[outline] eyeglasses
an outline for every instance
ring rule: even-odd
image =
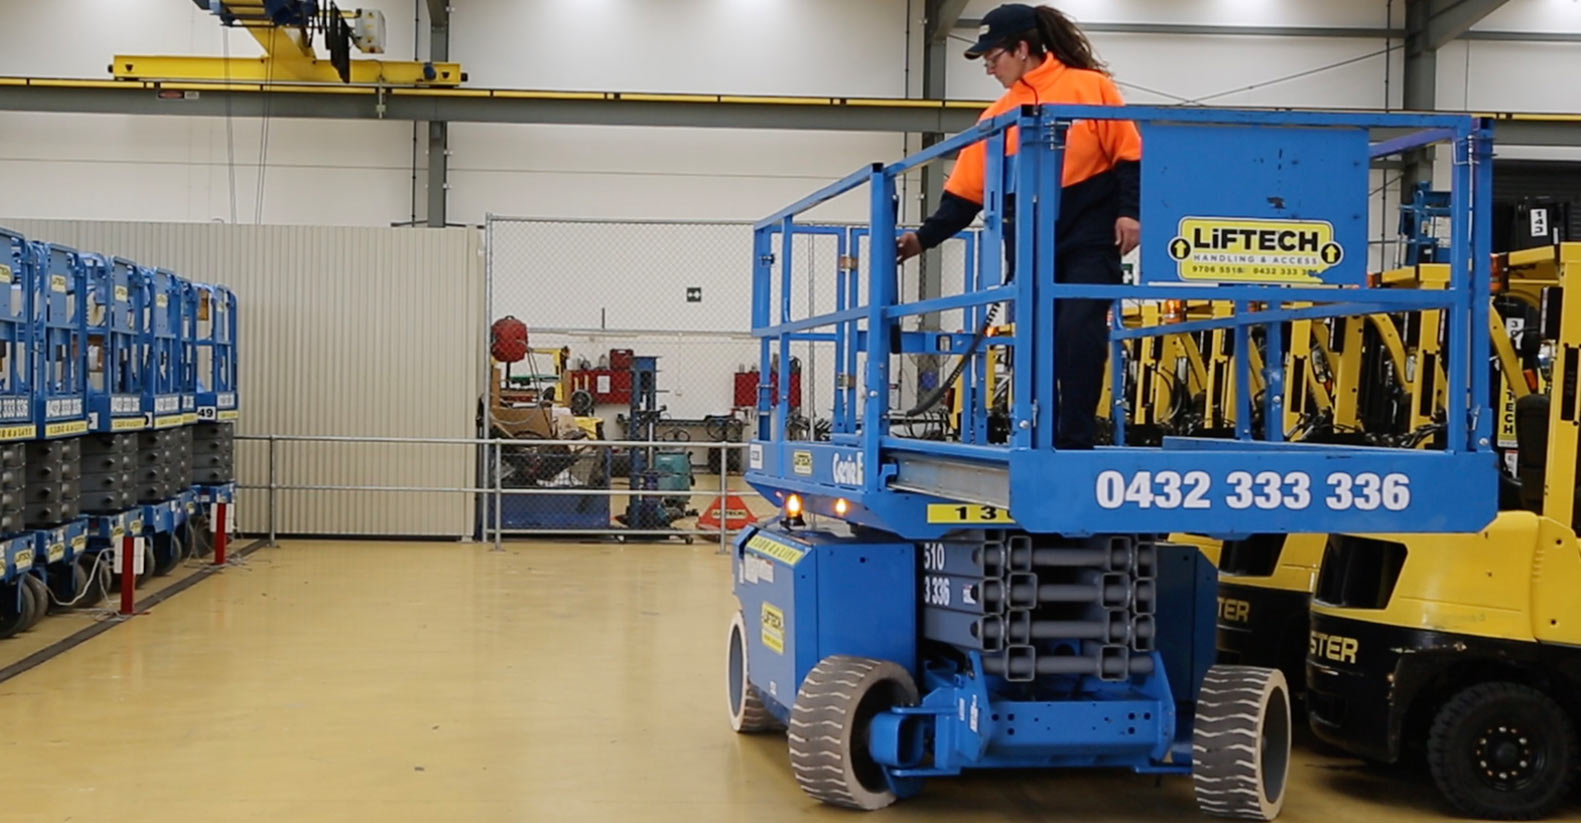
[[[983,54],[982,59],[985,67],[991,68],[1002,58],[1010,54],[1005,48],[994,48]]]

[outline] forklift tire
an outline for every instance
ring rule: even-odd
[[[1483,819],[1530,819],[1546,817],[1568,798],[1578,761],[1577,733],[1571,718],[1552,698],[1535,688],[1512,682],[1487,682],[1468,687],[1450,698],[1436,714],[1428,736],[1428,764],[1435,783],[1448,801],[1461,813]]]
[[[32,610],[23,627],[24,630],[30,629],[38,624],[44,617],[50,604],[49,590],[43,580],[33,574],[27,574],[23,576],[23,581],[30,591],[31,596]]]
[[[1246,666],[1214,665],[1208,672],[1199,691],[1193,735],[1193,780],[1198,807],[1208,815],[1268,821],[1276,818],[1282,808],[1288,776],[1292,736],[1291,710],[1287,684],[1280,670]]]
[[[776,730],[782,727],[776,718],[766,710],[756,689],[750,682],[748,672],[748,654],[745,625],[742,613],[737,611],[731,620],[728,637],[727,695],[732,729],[739,733],[752,733]]]
[[[883,769],[870,755],[868,747],[869,724],[872,718],[892,707],[916,705],[919,693],[910,673],[894,662],[839,655],[823,658],[805,678],[796,697],[787,734],[791,764],[797,780],[804,792],[820,802],[862,810],[875,810],[891,805],[897,798]]]

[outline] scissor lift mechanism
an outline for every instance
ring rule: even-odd
[[[832,344],[837,354],[832,430],[826,441],[791,440],[788,402],[761,390],[746,480],[786,512],[747,531],[736,542],[735,588],[743,609],[730,626],[731,721],[739,732],[787,727],[793,772],[810,796],[840,805],[875,809],[918,790],[920,779],[984,767],[1124,766],[1140,772],[1193,773],[1200,807],[1206,812],[1272,818],[1282,805],[1289,744],[1288,695],[1277,670],[1212,666],[1216,578],[1196,549],[1162,542],[1173,531],[1226,537],[1305,532],[1473,532],[1495,517],[1497,472],[1488,402],[1491,130],[1473,117],[1043,105],[1007,113],[897,163],[863,168],[755,225],[753,329],[765,373],[776,350],[784,386],[793,343]],[[1264,372],[1254,382],[1250,357],[1234,357],[1235,386],[1266,385],[1261,397],[1233,392],[1232,438],[1165,437],[1160,448],[1125,446],[1123,414],[1115,414],[1116,446],[1056,451],[1055,300],[1111,301],[1111,385],[1120,387],[1124,340],[1216,330],[1249,353],[1251,328],[1262,327]],[[1442,362],[1447,414],[1442,448],[1401,449],[1284,442],[1284,337],[1291,322],[1409,311],[1439,312],[1447,330]],[[1052,227],[1057,223],[1066,135],[1105,120],[1133,120],[1144,132],[1141,278],[1127,285],[1060,284]],[[989,144],[985,209],[960,295],[901,302],[894,243],[870,241],[896,235],[896,178],[980,140]],[[1449,282],[1430,288],[1375,287],[1366,273],[1367,183],[1371,160],[1438,143],[1454,147]],[[896,356],[922,353],[967,357],[956,441],[911,439],[891,429],[891,369]],[[800,319],[792,314],[792,242],[798,234],[833,234],[841,257],[834,312]],[[1232,312],[1164,325],[1126,327],[1121,302],[1183,299],[1226,301]],[[1010,362],[1009,442],[989,442],[982,394],[988,356]],[[858,228],[799,225],[798,214],[865,185],[871,224]],[[964,309],[967,334],[900,330],[904,317]],[[983,337],[994,303],[1008,307],[1009,332]],[[1004,277],[1005,219],[1014,226],[1014,277]],[[847,263],[867,238],[866,269]],[[1010,131],[1019,131],[1020,150],[1004,156]],[[1265,404],[1255,430],[1252,403]]]

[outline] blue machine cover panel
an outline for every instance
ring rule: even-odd
[[[1369,166],[1369,144],[1366,130],[1330,128],[1282,128],[1157,124],[1141,126],[1148,162],[1143,165],[1142,274],[1144,283],[1264,283],[1362,285],[1366,279]]]
[[[735,587],[746,629],[750,680],[765,701],[789,709],[803,678],[820,660],[831,655],[844,654],[893,661],[910,670],[916,669],[916,547],[909,543],[863,543],[823,533],[798,532],[794,535],[753,529],[743,534],[735,553]]]

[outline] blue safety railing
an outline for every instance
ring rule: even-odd
[[[141,346],[144,358],[143,412],[150,428],[160,429],[181,425],[185,422],[184,399],[182,300],[181,280],[172,272],[162,269],[138,268],[138,279],[145,295],[143,323],[141,327]]]
[[[1469,116],[1282,112],[1052,105],[1009,112],[893,164],[866,167],[760,220],[754,227],[753,334],[759,339],[762,374],[778,351],[779,385],[787,385],[791,342],[833,342],[839,352],[832,433],[825,443],[788,438],[788,397],[761,386],[748,480],[771,496],[804,495],[809,507],[915,536],[946,532],[946,520],[927,521],[925,507],[951,501],[921,480],[901,478],[906,458],[929,458],[1004,474],[1005,495],[977,497],[1007,502],[1015,522],[1031,530],[1066,532],[1173,530],[1289,532],[1314,527],[1308,515],[1319,510],[1332,526],[1375,531],[1461,531],[1478,529],[1493,517],[1496,475],[1488,398],[1488,319],[1492,134],[1485,122]],[[1448,409],[1442,448],[1406,450],[1282,443],[1276,413],[1282,391],[1266,391],[1263,431],[1250,430],[1252,392],[1240,390],[1237,439],[1169,438],[1162,449],[1116,446],[1087,451],[1055,450],[1058,375],[1054,366],[1055,301],[1082,298],[1120,303],[1184,298],[1233,302],[1235,315],[1150,328],[1113,328],[1110,342],[1116,389],[1121,345],[1126,339],[1216,329],[1232,329],[1239,352],[1247,352],[1253,327],[1263,331],[1271,380],[1283,363],[1281,324],[1300,319],[1436,310],[1445,318]],[[841,255],[858,253],[863,238],[897,235],[896,179],[979,141],[987,144],[983,219],[962,294],[909,302],[899,296],[895,244],[868,242],[865,284],[852,266],[838,275],[836,311],[797,318],[790,303],[792,239],[801,232],[831,231],[841,238]],[[1119,286],[1059,283],[1055,238],[1068,133],[1104,121],[1132,121],[1143,130],[1141,282]],[[1441,143],[1452,146],[1450,281],[1444,289],[1371,288],[1366,278],[1365,237],[1347,252],[1341,238],[1368,218],[1366,178],[1371,160]],[[1011,356],[1010,432],[1004,443],[988,443],[980,395],[967,397],[957,441],[915,440],[892,433],[891,371],[895,355],[924,352],[972,357],[961,386],[977,391],[989,350]],[[1325,276],[1293,276],[1281,283],[1189,281],[1216,267],[1251,273],[1227,236],[1249,232],[1244,242],[1298,242],[1269,234],[1287,222],[1331,233],[1321,252]],[[992,305],[1006,306],[1010,332],[990,337],[899,332],[903,318],[961,308],[979,332]],[[844,231],[797,224],[799,214],[865,187],[871,216],[866,228]],[[1001,253],[1009,228],[1014,235],[1012,278]],[[1239,386],[1249,386],[1249,357],[1237,356]],[[1243,487],[1259,482],[1274,489],[1260,495]],[[1011,133],[1018,133],[1019,150],[1005,154]],[[1246,175],[1222,172],[1249,163]]]
[[[198,418],[202,421],[234,421],[239,415],[236,380],[237,298],[227,287],[193,283],[198,300],[195,317],[195,364],[197,383]]]
[[[76,249],[56,244],[35,242],[31,244],[37,270],[30,289],[29,310],[33,359],[33,417],[40,437],[53,438],[79,435],[87,430],[86,387],[87,285],[86,270]]]
[[[0,229],[0,442],[33,438],[36,428],[33,423],[32,390],[34,378],[32,362],[32,327],[29,316],[32,285],[38,271],[31,245],[23,235]]]
[[[87,368],[90,430],[101,432],[138,431],[146,426],[142,408],[144,365],[139,338],[144,317],[144,292],[137,276],[137,263],[123,258],[85,252],[82,257],[87,273],[88,347]]]

